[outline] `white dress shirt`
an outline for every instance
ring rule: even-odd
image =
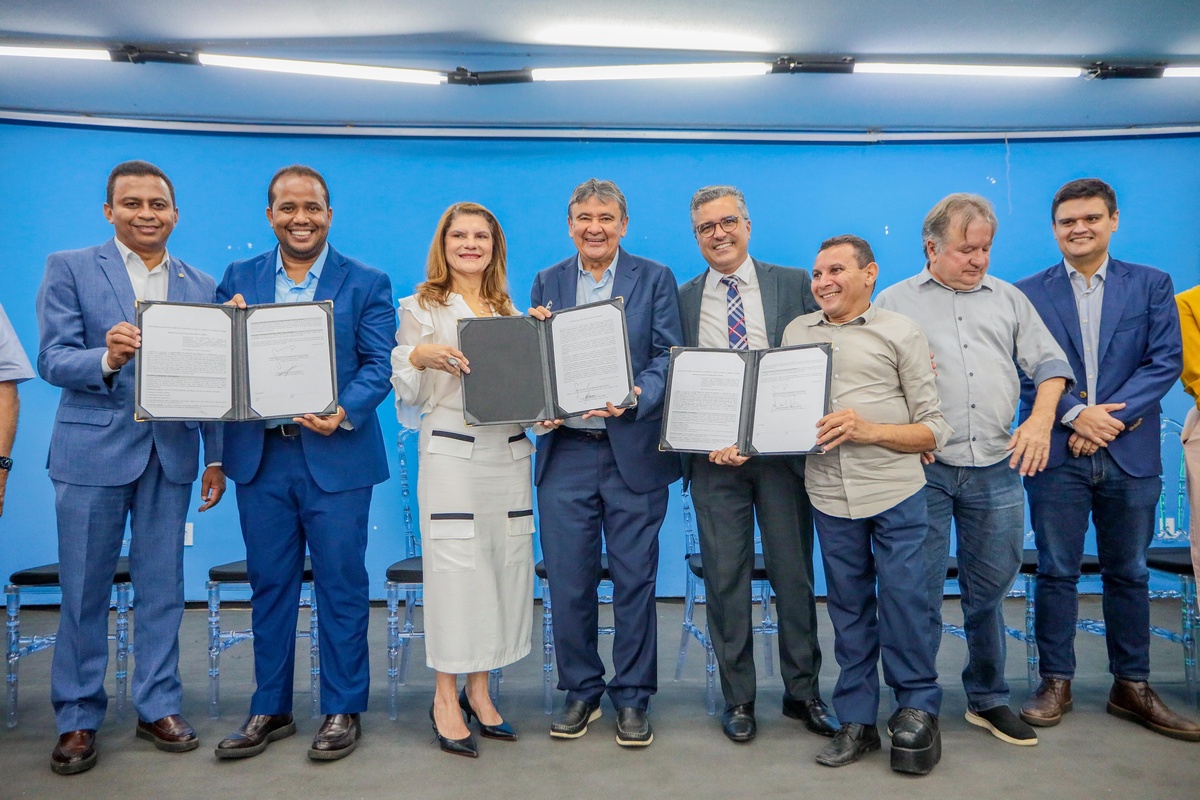
[[[728,316],[728,286],[721,282],[725,275],[710,268],[706,275],[700,310],[698,345],[705,348],[729,349]],[[739,292],[742,298],[748,346],[750,350],[760,350],[769,348],[762,297],[753,261],[748,255],[746,259],[731,275],[737,278]]]

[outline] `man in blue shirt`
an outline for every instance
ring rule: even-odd
[[[19,409],[19,398],[16,385],[34,377],[32,367],[4,311],[0,305],[0,516],[3,512],[6,486],[9,473],[13,465],[11,453],[16,433]]]

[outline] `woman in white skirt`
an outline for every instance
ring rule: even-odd
[[[457,319],[516,314],[507,289],[505,238],[494,214],[476,203],[458,203],[446,210],[439,221],[428,257],[426,281],[418,285],[414,295],[400,300],[401,316],[392,362],[399,420],[406,427],[420,430],[418,489],[423,560],[425,641],[428,666],[436,670],[436,692],[430,715],[442,750],[475,758],[478,752],[467,723],[477,717],[482,736],[511,741],[518,737],[494,707],[487,690],[487,673],[523,658],[531,650],[533,572],[531,458],[534,447],[519,425],[465,426],[459,379],[471,366],[458,347]],[[466,673],[465,687],[458,693],[457,674]]]

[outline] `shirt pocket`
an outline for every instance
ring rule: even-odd
[[[506,546],[506,566],[521,566],[531,564],[533,559],[532,535],[535,527],[532,509],[508,511]]]
[[[525,433],[520,433],[509,438],[508,442],[513,456],[513,460],[518,460],[530,457],[536,448]]]
[[[473,451],[475,438],[467,434],[434,429],[431,433],[427,447],[427,452],[442,455],[466,459],[470,459]]]
[[[470,513],[435,513],[430,515],[430,523],[423,554],[432,572],[458,572],[475,570],[476,561],[475,528],[474,515]]]

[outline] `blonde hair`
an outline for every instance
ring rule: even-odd
[[[435,230],[427,261],[427,278],[415,288],[417,299],[422,308],[428,309],[435,305],[445,305],[453,288],[453,278],[445,254],[445,236],[455,218],[462,215],[474,215],[483,217],[488,223],[493,243],[492,257],[483,274],[480,296],[500,315],[509,316],[516,314],[508,289],[507,278],[506,242],[502,228],[493,213],[481,205],[469,201],[451,205],[442,215]]]

